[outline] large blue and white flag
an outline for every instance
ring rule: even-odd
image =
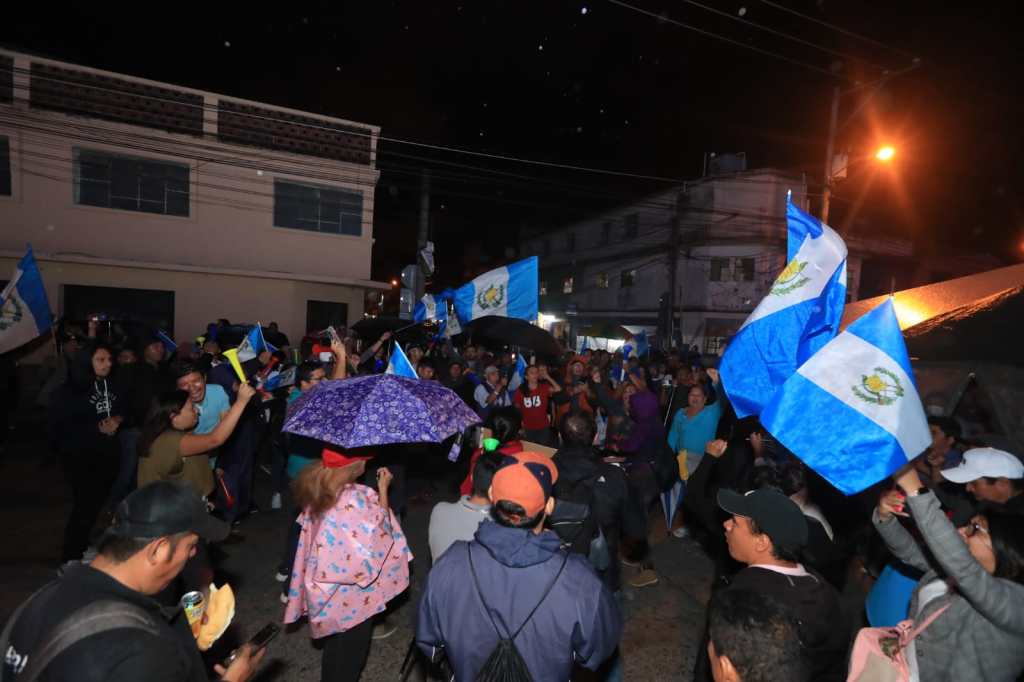
[[[254,359],[262,352],[270,350],[263,336],[262,331],[261,324],[257,323],[246,335],[237,349],[239,362],[244,362]]]
[[[454,304],[457,317],[463,325],[475,318],[491,315],[518,318],[533,321],[538,317],[538,261],[536,257],[531,257],[480,275],[471,282],[456,289],[454,293]]]
[[[42,278],[30,247],[25,255],[19,262],[11,279],[0,294],[0,353],[4,353],[31,341],[44,333],[52,327],[52,317]]]
[[[885,478],[922,453],[932,442],[926,415],[916,388],[908,355],[891,299],[854,322],[802,365],[774,396],[761,414],[761,422],[777,440],[846,495],[856,493]]]
[[[525,374],[527,367],[525,359],[522,353],[518,353],[515,366],[515,375],[519,378],[520,384],[525,380]]]
[[[385,373],[415,379],[419,378],[417,373],[410,362],[399,344],[395,342]]]
[[[787,218],[791,236],[802,231],[806,235],[785,268],[776,279],[770,290],[730,342],[720,364],[722,384],[739,418],[760,414],[766,403],[799,366],[837,333],[845,301],[847,248],[841,238],[829,227],[787,202]]]
[[[634,335],[634,339],[637,357],[643,357],[648,355],[650,348],[646,330],[641,330],[638,334]]]

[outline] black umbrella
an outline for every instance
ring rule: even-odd
[[[1015,331],[1024,315],[1024,287],[1018,286],[976,301],[903,330],[911,359],[923,361],[964,361],[1024,366],[1018,336]]]
[[[528,348],[541,355],[557,358],[562,352],[562,348],[551,334],[540,327],[521,319],[498,316],[484,316],[471,321],[463,327],[463,332],[477,340],[487,340],[501,344]]]
[[[429,322],[419,323],[395,317],[377,316],[379,317],[365,318],[355,323],[350,329],[361,338],[368,341],[376,341],[386,332],[391,332],[405,339],[421,340],[421,337],[428,337],[436,332],[435,325]]]

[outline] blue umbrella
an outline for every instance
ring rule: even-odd
[[[323,381],[313,389],[299,397],[289,408],[283,431],[328,442],[345,449],[401,443],[438,443],[480,421],[479,417],[454,392],[438,383],[385,374],[378,374],[338,380]]]

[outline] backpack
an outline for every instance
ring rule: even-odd
[[[592,513],[594,485],[601,474],[577,481],[570,490],[567,499],[556,499],[556,506],[548,521],[551,528],[559,537],[565,550],[584,555],[595,569],[602,572],[608,569],[611,562],[611,557],[608,543],[601,527]],[[588,491],[587,503],[569,501],[580,498],[574,493],[583,484]]]
[[[533,682],[528,668],[514,641],[548,596],[564,570],[569,554],[564,552],[562,563],[555,577],[545,590],[541,598],[516,631],[505,638],[490,613],[479,584],[472,557],[471,545],[467,542],[467,551],[471,573],[477,594],[492,625],[499,638],[499,642],[492,651],[476,676],[476,682]]]
[[[35,682],[54,659],[73,645],[86,638],[110,630],[126,628],[143,630],[155,636],[160,636],[160,630],[148,613],[138,606],[117,600],[100,600],[89,604],[72,613],[49,630],[32,650],[27,665],[15,675],[17,682]],[[59,583],[53,582],[41,588],[20,605],[10,617],[0,636],[0,651],[7,652],[15,624],[28,605],[37,599],[41,594],[48,592]],[[5,679],[4,668],[0,666],[0,679]]]

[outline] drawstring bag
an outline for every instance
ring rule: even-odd
[[[848,673],[847,682],[907,682],[911,679],[909,664],[905,652],[909,644],[937,619],[950,606],[948,604],[929,615],[916,629],[912,620],[905,620],[892,627],[878,627],[862,628],[858,633],[853,646]]]

